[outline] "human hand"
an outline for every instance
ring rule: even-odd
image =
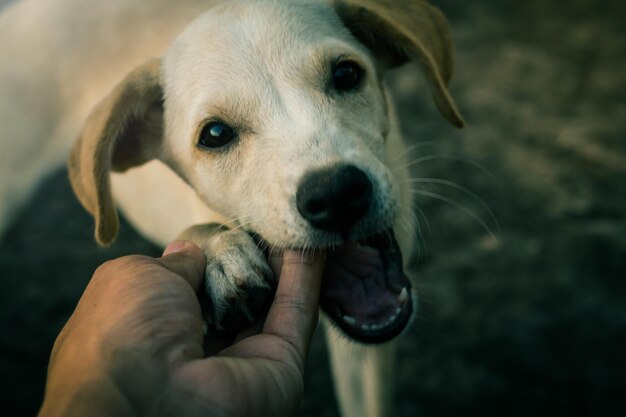
[[[319,291],[324,262],[322,254],[308,256],[296,251],[285,251],[281,259],[270,259],[279,281],[274,301],[262,326],[240,334],[233,343],[212,357],[205,357],[201,311],[196,294],[201,287],[205,262],[202,252],[191,243],[178,241],[169,245],[162,257],[157,259],[141,256],[127,256],[107,263],[98,268],[68,322],[56,340],[51,356],[45,398],[39,417],[84,415],[95,416],[288,416],[294,413],[302,396],[304,364],[313,331],[317,323]]]

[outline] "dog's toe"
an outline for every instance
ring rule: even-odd
[[[237,333],[253,323],[265,313],[269,307],[271,300],[272,292],[270,287],[247,287],[242,290],[239,298],[229,300],[227,304],[221,308],[213,309],[213,316],[215,319],[215,326],[219,331],[229,333]]]
[[[213,250],[207,253],[206,281],[205,285],[210,302],[209,312],[211,316],[208,321],[219,331],[229,333],[236,333],[254,322],[266,312],[272,299],[274,278],[265,258],[250,236],[242,232],[226,232],[220,238],[220,245],[213,245]]]

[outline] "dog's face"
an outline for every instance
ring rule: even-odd
[[[398,180],[393,169],[385,164],[390,127],[389,106],[382,82],[382,70],[413,58],[419,59],[432,83],[436,103],[452,124],[463,124],[445,87],[451,71],[450,46],[443,17],[424,1],[415,1],[401,7],[391,1],[283,2],[270,0],[254,2],[234,1],[215,7],[187,27],[161,62],[153,61],[129,76],[92,115],[70,161],[70,173],[79,198],[96,217],[98,238],[105,243],[114,237],[117,225],[108,185],[108,169],[121,170],[158,157],[188,182],[208,205],[274,248],[330,248],[320,304],[332,319],[347,334],[362,342],[383,342],[397,335],[406,325],[413,309],[409,294],[411,285],[402,271],[402,260],[393,232],[408,184]]]
[[[355,239],[389,228],[396,214],[399,188],[391,172],[384,164],[384,148],[389,122],[380,77],[371,53],[354,39],[332,8],[294,2],[287,4],[259,2],[243,8],[235,2],[219,6],[190,25],[174,44],[164,60],[163,75],[166,131],[162,157],[182,175],[209,205],[279,247],[317,247],[340,243],[344,238]],[[335,181],[338,194],[351,193],[355,196],[336,195],[340,204],[349,205],[364,199],[356,214],[346,213],[332,225],[313,221],[315,204],[325,205],[323,193],[307,189],[306,176],[314,173],[324,180],[330,188]]]

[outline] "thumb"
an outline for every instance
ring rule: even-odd
[[[190,284],[194,291],[198,291],[202,284],[206,266],[205,256],[200,248],[191,242],[181,240],[177,240],[170,243],[165,249],[162,257],[156,260],[169,270],[180,276]]]

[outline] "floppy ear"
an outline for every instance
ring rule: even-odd
[[[160,82],[160,60],[153,59],[131,72],[90,114],[71,152],[68,163],[69,176],[73,189],[81,203],[96,218],[95,238],[101,244],[109,244],[117,234],[119,223],[110,188],[110,171],[124,171],[129,168],[140,165],[157,156],[163,132],[163,94]]]
[[[446,87],[451,79],[454,64],[453,49],[449,28],[446,19],[437,8],[422,0],[399,1],[395,0],[335,0],[335,7],[340,18],[355,37],[374,52],[379,59],[390,66],[398,66],[410,60],[420,63],[424,69],[431,86],[434,100],[441,113],[450,123],[459,128],[464,126],[464,121]]]

